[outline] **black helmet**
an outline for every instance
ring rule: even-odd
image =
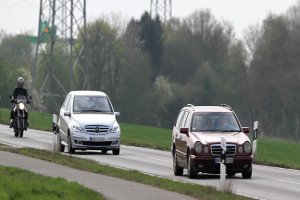
[[[18,87],[22,88],[24,85],[24,78],[23,77],[19,77],[17,80],[17,83]]]

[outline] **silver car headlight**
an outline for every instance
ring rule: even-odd
[[[77,124],[73,124],[72,126],[72,130],[75,132],[82,132],[80,133],[84,132],[84,130],[81,126]]]
[[[118,123],[115,123],[111,129],[110,128],[110,133],[116,133],[120,131],[120,127],[119,127]]]
[[[249,154],[251,152],[252,148],[252,147],[251,143],[247,141],[248,142],[245,142],[243,146],[244,146],[244,151]]]
[[[200,154],[202,151],[202,144],[198,141],[197,141],[194,146],[194,148],[196,152],[196,153]]]

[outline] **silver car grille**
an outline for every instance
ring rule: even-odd
[[[211,154],[214,155],[220,155],[221,153],[221,144],[212,144],[211,147]],[[235,155],[236,153],[236,145],[234,144],[227,144],[226,147],[226,154],[229,155]]]
[[[108,133],[109,127],[104,125],[86,125],[85,127],[85,131],[90,134],[97,134],[102,135]]]

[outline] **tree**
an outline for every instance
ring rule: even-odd
[[[192,40],[193,44],[197,46],[200,51],[200,55],[204,61],[208,61],[213,64],[220,64],[227,60],[226,59],[228,55],[228,47],[232,40],[233,36],[233,29],[231,25],[225,21],[221,23],[216,20],[211,14],[209,10],[199,10],[201,11],[196,11],[184,20],[184,26],[189,29],[192,34],[192,38],[189,38]]]
[[[163,52],[164,49],[163,44],[163,30],[160,18],[157,15],[155,19],[152,19],[149,13],[145,12],[138,23],[140,27],[140,38],[143,43],[143,50],[151,55],[151,63],[153,66],[153,70],[154,76],[157,76],[161,71],[161,59]]]
[[[9,35],[5,37],[2,40],[0,48],[0,52],[2,56],[5,60],[5,63],[13,68],[15,68],[22,72],[29,71],[31,68],[32,56],[32,48],[30,43],[26,38],[26,37],[21,35],[13,36]]]
[[[170,80],[175,80],[184,83],[190,80],[190,78],[203,64],[207,63],[221,74],[225,64],[227,61],[229,49],[233,36],[233,30],[231,25],[226,22],[220,23],[212,16],[208,10],[200,10],[195,12],[183,20],[183,22],[173,21],[174,25],[167,26],[172,30],[167,30],[168,35],[166,35],[165,47],[163,63],[163,74],[170,76]]]
[[[0,71],[1,75],[0,88],[2,99],[2,103],[1,104],[5,106],[10,106],[6,99],[10,93],[11,94],[13,90],[16,85],[16,81],[19,76],[23,76],[26,80],[26,86],[28,87],[30,84],[30,73],[32,57],[32,50],[30,42],[22,35],[18,35],[14,36],[5,34],[5,32],[1,30],[0,37]]]
[[[9,107],[9,102],[8,97],[11,93],[11,91],[9,91],[9,88],[11,88],[11,85],[7,78],[9,77],[9,69],[5,64],[3,60],[0,55],[0,74],[4,75],[6,76],[2,76],[4,77],[0,79],[0,107]]]
[[[195,12],[183,20],[175,19],[171,20],[167,25],[165,31],[166,35],[164,43],[164,49],[162,74],[169,79],[174,96],[172,101],[166,106],[173,110],[178,110],[189,102],[196,105],[217,105],[222,103],[226,103],[232,105],[238,103],[241,95],[234,93],[242,91],[239,87],[238,80],[242,77],[241,73],[245,68],[245,52],[242,47],[235,44],[232,25],[224,21],[221,22],[215,19],[208,10],[200,10]],[[168,116],[170,118],[177,118],[173,113]],[[235,70],[238,70],[238,77]],[[239,54],[238,50],[243,50]]]
[[[257,45],[258,47],[259,40],[261,37],[261,28],[259,24],[254,24],[256,25],[250,25],[246,30],[244,34],[244,42],[247,52],[247,64],[249,65],[251,60],[253,60],[253,56],[256,50]]]
[[[231,46],[229,52],[229,60],[227,69],[225,77],[225,83],[227,83],[227,93],[225,102],[230,102],[230,105],[235,109],[237,113],[240,117],[240,121],[248,126],[252,124],[256,120],[254,117],[254,107],[253,103],[254,99],[253,92],[250,91],[251,87],[251,83],[249,79],[249,66],[247,65],[248,61],[248,55],[247,49],[244,44],[240,41],[235,41]]]
[[[115,98],[115,103],[119,108],[122,114],[123,121],[145,124],[150,122],[148,120],[151,113],[147,106],[152,103],[149,99],[150,94],[152,85],[151,80],[152,75],[151,68],[150,60],[148,55],[142,51],[142,44],[140,40],[139,35],[140,28],[138,24],[133,20],[127,25],[127,29],[122,37],[122,45],[124,48],[122,67],[120,68],[119,77],[120,78],[117,87],[117,94],[118,94]]]
[[[94,22],[88,24],[86,32],[85,55],[85,63],[81,65],[86,67],[84,70],[87,75],[87,89],[108,91],[109,95],[113,93],[118,77],[118,71],[120,66],[122,55],[123,50],[120,39],[117,36],[117,30],[112,28],[109,23],[101,19],[99,19]],[[77,79],[83,82],[81,74],[77,72]],[[83,38],[78,39],[83,41]]]
[[[299,106],[297,102],[300,100],[297,92],[300,88],[299,79],[299,67],[300,61],[298,58],[300,40],[299,35],[299,26],[295,26],[286,16],[269,15],[264,22],[262,28],[262,34],[257,45],[250,67],[250,76],[253,89],[251,90],[255,92],[256,115],[264,122],[264,130],[268,130],[268,133],[280,137],[282,133],[286,133],[285,137],[289,137],[295,133],[298,126],[297,122],[299,114]]]

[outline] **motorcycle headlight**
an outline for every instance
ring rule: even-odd
[[[82,132],[80,133],[84,132],[84,129],[80,126],[77,124],[73,124],[72,127],[73,131],[76,132]]]
[[[251,143],[247,141],[247,142],[244,143],[244,150],[246,153],[250,153],[252,149],[252,147]]]
[[[120,131],[120,128],[118,124],[116,122],[110,130],[110,133],[116,133]]]
[[[22,110],[26,109],[25,108],[25,107],[24,103],[20,103],[19,105],[19,109]]]
[[[200,154],[202,151],[202,144],[198,141],[197,141],[194,146],[194,148],[196,152],[196,153]]]

